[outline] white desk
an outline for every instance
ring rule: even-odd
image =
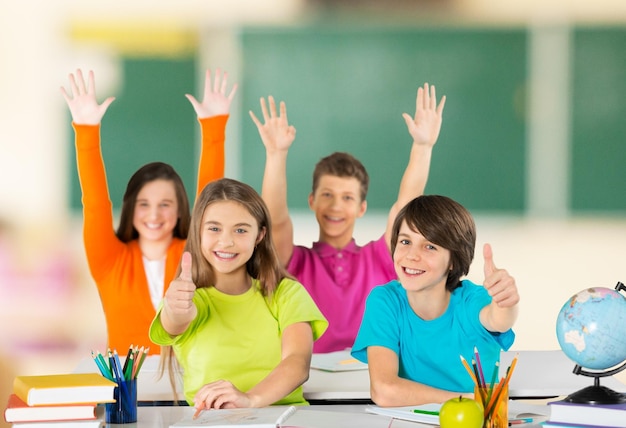
[[[299,407],[297,412],[288,419],[288,425],[306,428],[405,428],[433,428],[433,425],[426,425],[419,423],[392,419],[388,417],[370,414],[364,411],[365,405],[342,405],[328,406],[318,405],[316,406],[305,406]],[[193,407],[170,406],[138,407],[138,423],[121,425],[115,424],[107,424],[106,427],[132,428],[166,428],[185,417],[192,415],[194,411]],[[522,425],[526,428],[540,428],[539,424]],[[103,408],[99,406],[99,416],[103,419]]]
[[[518,361],[510,383],[509,394],[510,398],[542,398],[564,396],[594,383],[592,378],[573,374],[574,364],[559,350],[554,351],[524,351],[502,352],[500,370],[506,370],[515,354],[519,354]],[[367,370],[339,372],[328,372],[315,369],[311,369],[309,380],[303,385],[304,397],[316,403],[320,401],[365,401],[370,399],[369,375]],[[138,378],[138,392],[140,401],[172,402],[174,399],[169,382],[169,377],[166,373],[159,381],[158,376],[159,356],[151,356],[146,359]],[[612,377],[601,379],[600,384],[620,392],[626,392],[626,385]],[[81,372],[97,372],[97,368],[91,358],[85,358],[74,371]],[[178,388],[179,394],[178,399],[183,400],[181,384]]]
[[[561,349],[551,351],[510,351],[501,353],[500,370],[500,376],[504,377],[507,369],[515,355],[519,357],[509,387],[509,396],[516,399],[525,398],[544,398],[566,396],[578,390],[593,384],[593,379],[585,376],[575,375],[573,371],[575,364],[565,356]],[[369,381],[368,370],[339,372],[327,372],[311,368],[310,379],[303,385],[306,400],[370,400]],[[607,377],[600,380],[600,384],[620,392],[626,392],[626,385],[613,377]]]

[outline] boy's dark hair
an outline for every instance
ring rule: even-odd
[[[189,230],[190,220],[190,210],[188,197],[182,180],[173,167],[165,163],[159,162],[153,162],[145,165],[138,169],[132,176],[129,181],[124,195],[119,225],[116,234],[118,238],[125,243],[138,238],[139,234],[133,225],[133,220],[135,207],[138,194],[147,183],[157,180],[164,180],[171,181],[174,185],[176,195],[178,210],[178,220],[173,232],[174,238],[186,239]]]
[[[459,286],[461,277],[468,274],[474,255],[476,236],[476,229],[474,221],[469,211],[457,202],[447,197],[438,195],[423,195],[414,199],[401,209],[396,218],[393,225],[391,240],[392,256],[396,248],[400,227],[404,221],[411,230],[419,233],[429,241],[450,251],[450,269],[446,283],[447,290],[452,291]]]
[[[361,162],[353,156],[348,153],[342,152],[336,152],[323,158],[316,164],[313,174],[312,194],[314,194],[317,189],[320,180],[323,175],[332,175],[332,176],[348,178],[352,177],[357,179],[360,184],[360,196],[362,201],[366,200],[369,184],[369,177],[365,168]]]

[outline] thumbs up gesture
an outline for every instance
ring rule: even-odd
[[[506,270],[497,268],[493,260],[493,253],[490,244],[485,244],[483,249],[484,263],[484,273],[485,277],[483,285],[491,297],[493,302],[500,308],[509,308],[515,306],[519,301],[519,296],[515,280]]]
[[[169,287],[165,294],[162,316],[162,324],[166,331],[171,334],[178,334],[182,333],[197,314],[197,309],[193,301],[193,299],[196,288],[192,278],[192,258],[190,252],[184,252],[181,261],[181,272],[179,276],[171,282]]]

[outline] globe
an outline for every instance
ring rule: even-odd
[[[583,290],[571,297],[563,306],[558,315],[556,327],[557,336],[561,349],[570,359],[580,366],[591,369],[608,369],[626,360],[626,298],[616,290],[603,287],[596,287]]]
[[[565,401],[596,404],[626,403],[626,396],[600,385],[599,378],[615,374],[626,368],[626,298],[619,291],[626,290],[624,285],[619,281],[614,289],[599,287],[585,289],[572,296],[562,307],[557,317],[556,332],[561,349],[575,364],[574,373],[594,378],[594,385],[582,389],[566,397]],[[583,367],[594,371],[584,371]],[[621,363],[620,367],[614,367]]]

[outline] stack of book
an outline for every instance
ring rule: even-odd
[[[96,373],[72,373],[68,374],[37,375],[33,376],[18,376],[14,379],[13,392],[9,397],[3,417],[16,428],[42,428],[51,427],[90,428],[101,427],[102,421],[97,418],[96,409],[98,403],[114,402],[114,390],[116,383]]]
[[[543,423],[543,427],[574,428],[600,427],[605,428],[626,428],[626,403],[618,404],[581,404],[560,400],[548,403],[550,407],[550,415],[549,420]]]

